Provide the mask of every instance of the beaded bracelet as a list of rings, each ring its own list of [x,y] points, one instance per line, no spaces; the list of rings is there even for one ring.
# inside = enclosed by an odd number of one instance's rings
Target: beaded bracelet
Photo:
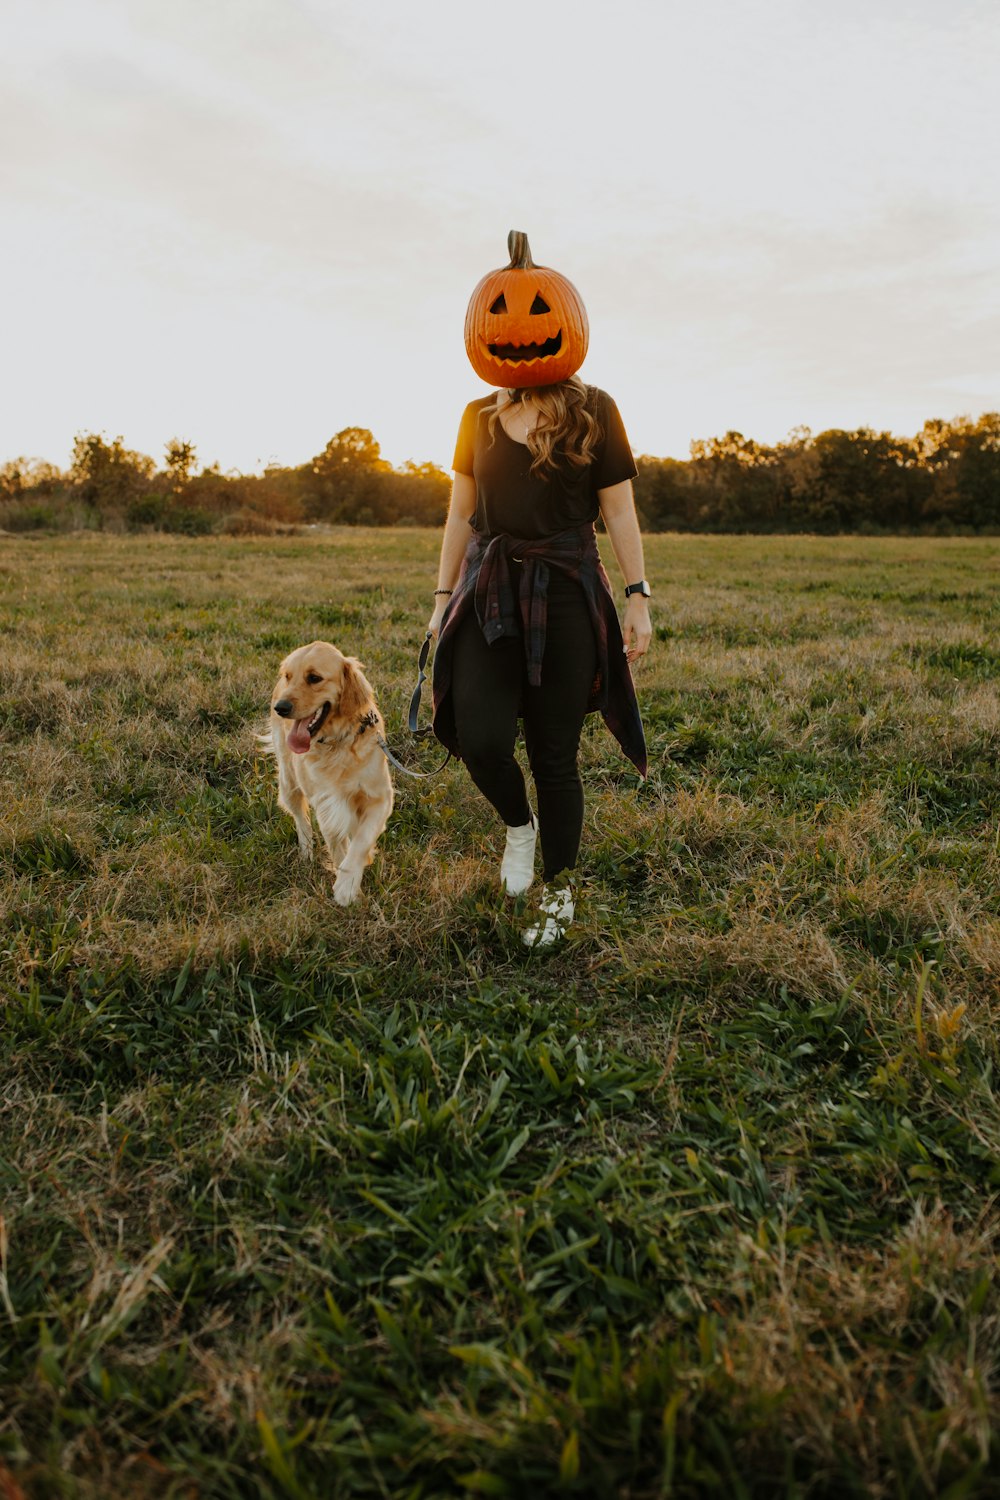
[[[445,595],[449,596],[453,594],[454,591],[450,589],[435,589],[434,593],[435,596],[440,595]]]

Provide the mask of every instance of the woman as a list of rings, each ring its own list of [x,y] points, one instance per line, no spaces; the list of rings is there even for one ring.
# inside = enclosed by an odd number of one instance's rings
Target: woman
[[[525,236],[511,233],[511,266],[482,280],[471,301],[465,336],[474,369],[501,389],[465,408],[454,459],[454,480],[429,631],[439,637],[434,666],[434,728],[438,738],[464,760],[474,782],[508,825],[500,881],[508,896],[522,895],[533,883],[536,836],[541,835],[544,883],[539,915],[522,935],[529,946],[550,946],[564,935],[574,915],[572,874],[577,862],[583,819],[583,792],[577,762],[583,719],[598,709],[641,774],[646,774],[645,745],[629,667],[646,653],[651,636],[641,540],[630,483],[637,470],[613,399],[574,375],[586,351],[586,315],[574,287],[552,271],[533,265]],[[597,550],[594,523],[601,515],[627,587],[623,630]],[[537,823],[514,752],[519,716],[537,796]],[[525,318],[544,318],[538,329]]]

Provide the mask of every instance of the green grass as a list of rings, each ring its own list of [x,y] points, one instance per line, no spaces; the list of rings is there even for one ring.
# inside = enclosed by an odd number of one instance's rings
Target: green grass
[[[582,755],[587,794],[579,923],[561,951],[530,955],[495,884],[501,833],[458,765],[425,784],[397,779],[397,807],[355,908],[335,908],[326,870],[299,867],[292,824],[276,807],[273,765],[253,751],[284,651],[319,635],[362,657],[399,743],[435,570],[438,535],[346,530],[316,541],[78,538],[5,541],[0,572],[0,735],[3,745],[0,1157],[0,1495],[42,1497],[599,1497],[986,1496],[997,1493],[1000,1338],[997,1223],[1000,1123],[995,1078],[1000,981],[1000,700],[997,643],[1000,542],[985,540],[652,537],[647,545],[658,638],[638,680],[652,767],[641,784],[598,720],[587,724]]]

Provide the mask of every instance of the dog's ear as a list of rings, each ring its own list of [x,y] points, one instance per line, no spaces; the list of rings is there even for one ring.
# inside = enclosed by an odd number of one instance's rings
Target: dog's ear
[[[338,711],[341,717],[351,719],[362,716],[372,705],[372,695],[370,686],[363,674],[362,665],[356,658],[345,657],[343,665],[343,677]]]

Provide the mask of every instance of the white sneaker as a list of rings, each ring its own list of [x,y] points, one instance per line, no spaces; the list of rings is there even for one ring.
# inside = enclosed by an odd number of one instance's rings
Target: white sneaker
[[[507,826],[507,837],[500,873],[501,885],[508,896],[516,896],[526,892],[533,882],[535,851],[537,836],[537,823],[532,815],[528,823],[519,827]]]
[[[530,948],[551,946],[563,938],[575,914],[575,909],[572,890],[569,886],[551,889],[544,887],[539,908],[541,921],[528,927],[522,934],[522,942]]]

